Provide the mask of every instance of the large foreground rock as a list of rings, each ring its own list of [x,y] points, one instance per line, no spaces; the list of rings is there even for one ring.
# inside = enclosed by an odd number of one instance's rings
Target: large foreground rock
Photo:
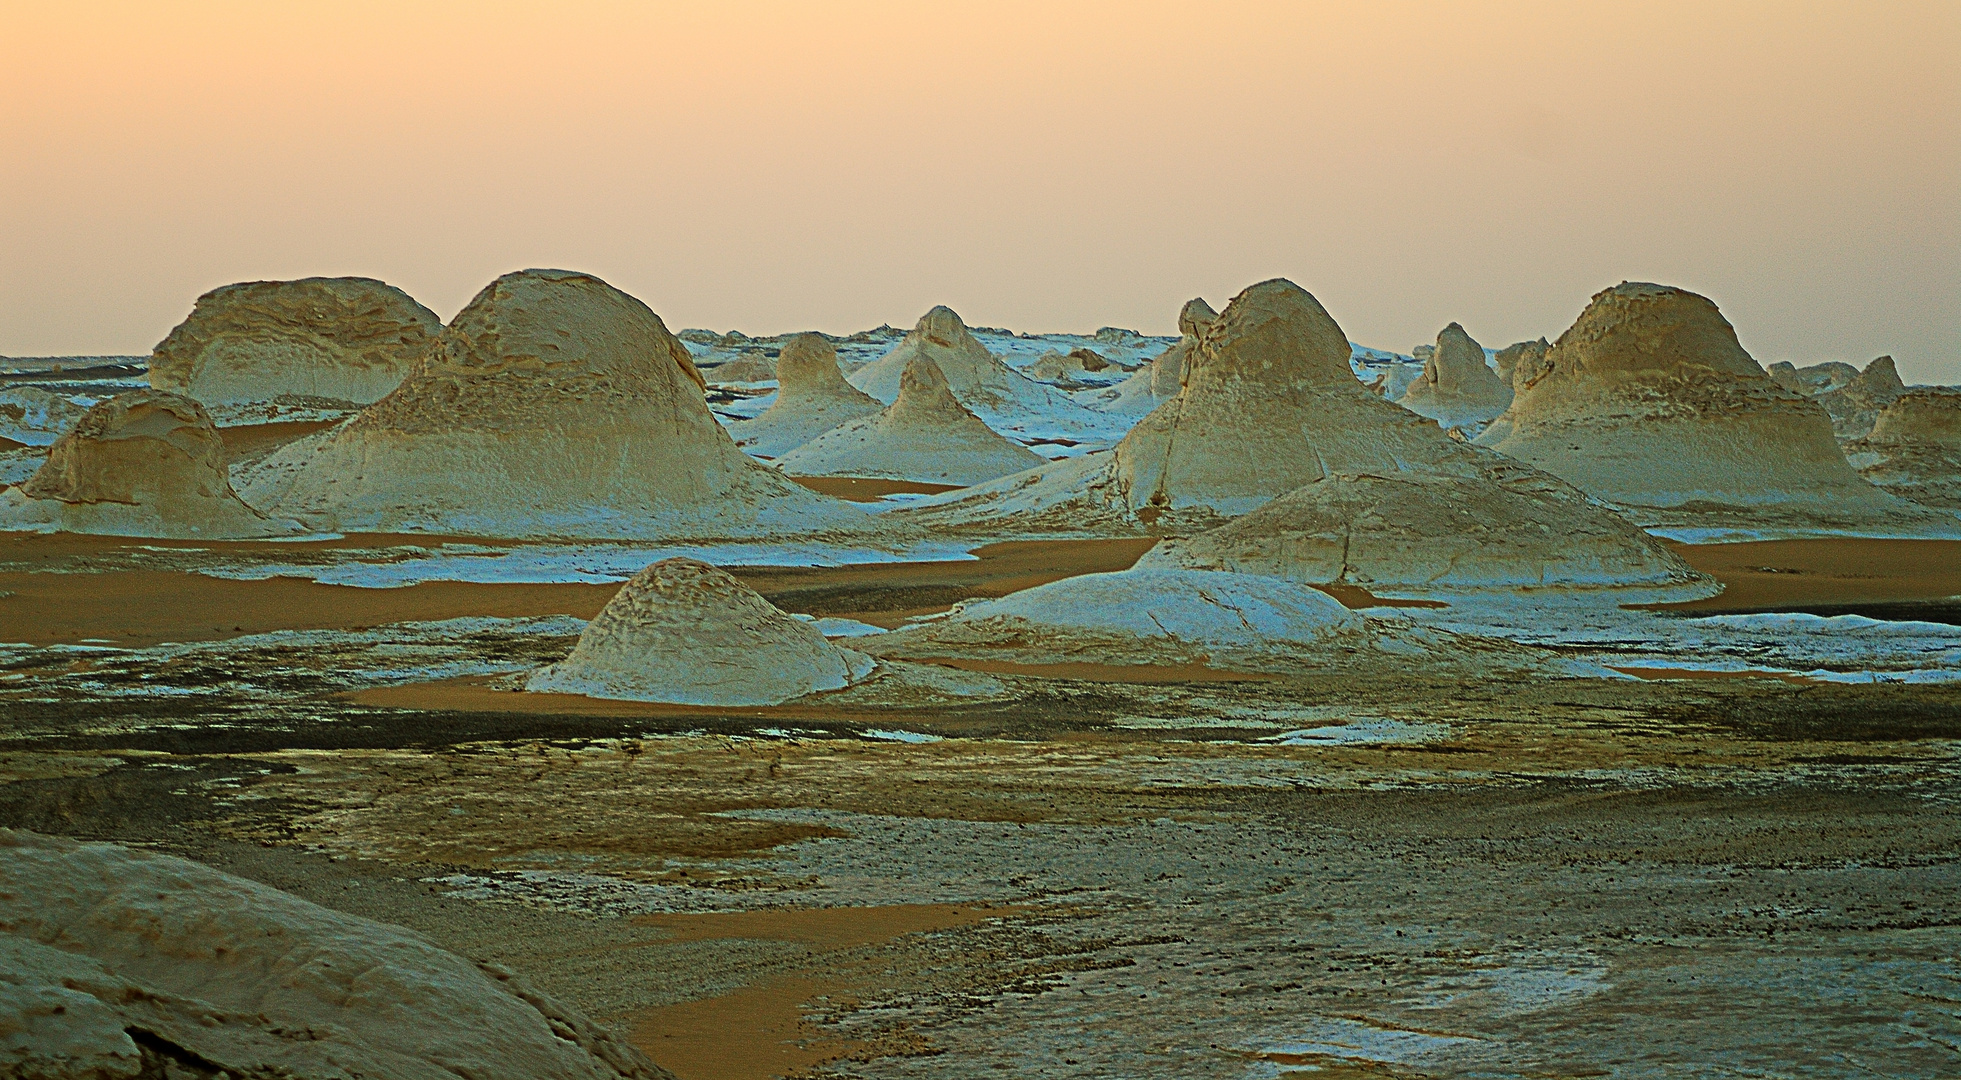
[[[24,483],[0,493],[0,529],[30,529],[148,537],[214,539],[290,535],[304,531],[297,523],[269,518],[241,502],[229,483],[225,446],[206,411],[194,400],[153,389],[120,394],[87,410],[75,427],[52,444],[46,462]]]
[[[151,387],[191,397],[206,405],[239,414],[243,407],[305,402],[351,407],[375,402],[394,389],[435,342],[442,329],[439,318],[400,290],[376,280],[364,278],[310,278],[293,281],[256,281],[223,286],[199,297],[190,316],[153,349],[149,373]]]
[[[406,929],[332,911],[271,888],[178,858],[101,843],[88,844],[0,829],[0,1075],[25,1078],[280,1077],[290,1080],[458,1080],[610,1080],[669,1076],[628,1044],[501,969],[464,960]]]
[[[975,484],[1044,464],[1045,459],[994,432],[954,397],[947,381],[934,362],[920,355],[908,362],[897,401],[874,416],[854,420],[782,456],[777,465],[790,476],[865,477],[961,486]]]
[[[1641,590],[1643,601],[1697,598],[1721,591],[1717,583],[1693,570],[1665,546],[1562,481],[1526,466],[1497,462],[1485,478],[1405,473],[1381,475],[1332,475],[1313,481],[1219,528],[1188,538],[1163,541],[1140,560],[1139,568],[1187,568],[1269,576],[1315,585],[1355,585],[1381,595],[1418,595],[1436,592]]]
[[[833,645],[811,625],[786,614],[726,572],[693,559],[675,558],[653,563],[630,580],[587,627],[570,656],[533,674],[525,684],[528,691],[581,694],[592,697],[717,706],[770,705],[815,692],[844,688],[868,675],[875,664],[865,655]]]
[[[736,444],[751,454],[773,459],[848,422],[879,413],[883,405],[845,381],[834,346],[820,334],[804,333],[789,339],[780,352],[775,371],[779,387],[776,401],[755,419],[730,423],[728,429]]]
[[[699,376],[685,349],[646,305],[591,275],[559,270],[530,270],[503,276],[481,291],[444,332],[439,345],[397,390],[336,429],[286,447],[240,477],[245,500],[337,531],[424,532],[495,536],[555,536],[717,540],[861,532],[871,519],[859,510],[808,491],[739,451],[708,409]]]
[[[1820,405],[1772,381],[1740,345],[1734,331],[1710,300],[1684,290],[1646,283],[1626,283],[1600,293],[1546,354],[1542,373],[1519,384],[1514,406],[1478,442],[1558,475],[1589,494],[1628,510],[1642,524],[1725,531],[1838,532],[1915,535],[1950,529],[1950,524],[1877,489],[1852,470],[1833,438],[1830,422]]]
[[[1472,427],[1490,422],[1503,413],[1512,401],[1513,391],[1486,363],[1484,349],[1455,321],[1439,332],[1434,352],[1424,363],[1422,374],[1406,388],[1398,403],[1411,411],[1434,420],[1443,428]]]

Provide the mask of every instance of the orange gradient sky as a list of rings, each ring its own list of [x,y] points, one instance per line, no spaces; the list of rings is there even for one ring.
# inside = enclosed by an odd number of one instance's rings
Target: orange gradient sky
[[[932,303],[950,303],[974,324],[1081,331],[1108,323],[1167,333],[1186,297],[1222,302],[1248,283],[1283,274],[1315,292],[1355,341],[1404,351],[1455,319],[1491,347],[1564,330],[1594,291],[1628,278],[1681,285],[1715,298],[1759,361],[1863,360],[1890,351],[1909,381],[1961,381],[1961,3],[1166,3],[606,2],[0,3],[0,354],[147,352],[207,289],[230,281],[326,274],[374,275],[401,286],[447,318],[498,272],[535,265],[589,270],[644,299],[674,327],[844,331],[911,322]]]

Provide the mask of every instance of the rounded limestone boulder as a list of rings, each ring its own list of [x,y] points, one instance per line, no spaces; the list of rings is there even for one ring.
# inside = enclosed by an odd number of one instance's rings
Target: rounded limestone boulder
[[[652,564],[628,581],[585,630],[570,656],[531,675],[526,684],[527,691],[579,694],[591,697],[712,706],[773,705],[812,693],[844,688],[869,676],[876,664],[869,656],[834,645],[814,627],[781,611],[727,572],[693,559],[673,558]]]
[[[250,538],[297,534],[306,531],[295,522],[270,518],[245,504],[230,487],[225,446],[205,408],[189,398],[153,389],[120,394],[89,409],[73,428],[52,444],[46,462],[24,483],[0,495],[0,529],[25,529],[168,538]]]
[[[194,398],[205,405],[229,410],[291,402],[352,407],[372,403],[392,391],[435,343],[443,327],[437,316],[399,289],[374,279],[317,277],[290,281],[258,281],[227,285],[199,296],[191,314],[152,350],[149,376],[151,387]]]

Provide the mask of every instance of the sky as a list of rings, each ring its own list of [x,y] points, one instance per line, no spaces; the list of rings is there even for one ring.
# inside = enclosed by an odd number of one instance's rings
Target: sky
[[[205,290],[234,281],[340,274],[384,278],[448,319],[496,274],[535,265],[591,271],[646,301],[673,328],[854,331],[950,304],[971,323],[1034,331],[1122,326],[1167,334],[1190,296],[1221,304],[1250,283],[1285,275],[1315,294],[1356,342],[1404,351],[1456,320],[1487,346],[1561,333],[1595,292],[1629,278],[1677,285],[1712,297],[1760,362],[1863,361],[1890,352],[1909,382],[1961,381],[1961,2],[1783,2],[1151,3],[716,0],[712,3],[533,2],[109,3],[0,1],[0,355],[147,353]]]

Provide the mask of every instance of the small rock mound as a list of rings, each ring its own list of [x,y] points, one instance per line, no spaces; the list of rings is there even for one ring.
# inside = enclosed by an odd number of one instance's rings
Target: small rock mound
[[[883,403],[896,401],[907,365],[915,356],[928,359],[941,369],[957,399],[993,427],[1005,429],[1035,417],[1047,419],[1082,409],[1064,393],[1028,378],[995,358],[972,334],[957,313],[944,305],[932,308],[889,354],[849,375],[849,383]]]
[[[718,540],[864,530],[868,515],[802,488],[739,451],[705,404],[702,379],[685,348],[646,305],[591,275],[559,270],[530,270],[502,276],[479,293],[444,332],[436,349],[397,390],[333,431],[291,444],[240,476],[245,500],[336,531],[426,532],[474,535]]]
[[[1038,381],[1074,385],[1078,377],[1087,374],[1106,371],[1113,366],[1109,359],[1089,348],[1076,348],[1065,354],[1052,351],[1043,355],[1029,369],[1030,376]]]
[[[633,1047],[499,967],[469,962],[406,929],[347,915],[187,860],[103,843],[87,843],[0,829],[0,1074],[22,1077],[285,1077],[294,1080],[338,1080],[360,1076],[429,1080],[611,1080],[670,1077]]]
[[[591,697],[712,706],[773,705],[814,692],[840,689],[866,677],[875,665],[868,656],[832,645],[816,628],[781,611],[728,573],[693,559],[673,558],[652,564],[626,583],[581,635],[567,659],[537,671],[526,681],[528,691],[580,694]]]
[[[1092,663],[1111,665],[1209,665],[1227,669],[1265,670],[1284,658],[1333,652],[1342,644],[1364,645],[1364,620],[1320,591],[1272,578],[1185,570],[1140,568],[1120,572],[1081,575],[1031,588],[996,600],[964,602],[943,618],[864,640],[880,656],[894,658],[964,657],[1022,664]]]
[[[1555,477],[1515,464],[1497,463],[1487,479],[1419,474],[1331,475],[1315,481],[1217,529],[1185,539],[1164,541],[1141,559],[1139,567],[1177,567],[1271,576],[1316,585],[1357,585],[1375,592],[1410,593],[1498,589],[1638,589],[1680,592],[1679,600],[1713,594],[1720,588],[1652,538]]]
[[[372,403],[392,391],[434,344],[443,327],[435,315],[400,290],[376,280],[364,278],[310,278],[293,281],[256,281],[223,286],[199,297],[190,316],[154,348],[148,377],[153,388],[184,395],[230,414],[296,400],[351,407]]]
[[[1844,441],[1863,438],[1871,432],[1881,411],[1899,399],[1907,391],[1891,356],[1881,356],[1872,361],[1864,370],[1841,386],[1815,397],[1831,418],[1834,436]]]
[[[80,420],[89,408],[60,395],[35,386],[0,389],[0,438],[28,446],[48,446]]]
[[[854,420],[783,455],[776,464],[790,476],[841,476],[878,478],[936,484],[971,485],[1045,464],[1045,459],[993,431],[955,398],[944,375],[932,360],[917,355],[908,362],[896,402],[876,415]]]
[[[710,382],[720,384],[751,384],[772,381],[778,377],[776,367],[764,352],[757,350],[750,350],[720,364],[702,369],[704,377]]]
[[[1550,347],[1544,337],[1531,341],[1515,343],[1498,352],[1495,358],[1497,373],[1500,380],[1508,388],[1513,387],[1519,378],[1533,379],[1540,375],[1544,358]]]
[[[752,454],[772,459],[852,420],[877,414],[882,404],[845,381],[834,346],[821,335],[804,332],[784,344],[777,362],[778,399],[756,419],[731,423],[728,428],[737,445]]]
[[[1219,316],[1203,298],[1193,298],[1182,307],[1178,320],[1181,338],[1148,364],[1105,394],[1096,406],[1098,410],[1121,415],[1145,415],[1181,391],[1186,360],[1198,346],[1199,337]]]
[[[1646,283],[1627,283],[1601,292],[1547,353],[1541,373],[1519,380],[1515,404],[1478,442],[1553,473],[1586,492],[1630,511],[1641,524],[1693,529],[1894,532],[1920,536],[1928,528],[1951,528],[1867,483],[1845,462],[1821,406],[1773,382],[1740,345],[1733,329],[1710,300],[1684,290]]]
[[[1867,479],[1893,493],[1925,505],[1961,511],[1961,389],[1939,387],[1910,390],[1880,412],[1868,437],[1845,444],[1849,461]]]
[[[1439,333],[1433,354],[1425,361],[1422,374],[1408,386],[1398,403],[1415,413],[1437,421],[1442,428],[1472,427],[1489,422],[1502,414],[1512,401],[1513,391],[1486,363],[1484,349],[1455,321]]]
[[[46,462],[24,483],[0,495],[0,529],[38,528],[69,532],[171,538],[245,538],[295,534],[304,531],[296,522],[271,520],[240,501],[229,483],[226,448],[206,411],[194,400],[162,391],[140,390],[119,395],[87,410],[75,427],[52,444]]]

